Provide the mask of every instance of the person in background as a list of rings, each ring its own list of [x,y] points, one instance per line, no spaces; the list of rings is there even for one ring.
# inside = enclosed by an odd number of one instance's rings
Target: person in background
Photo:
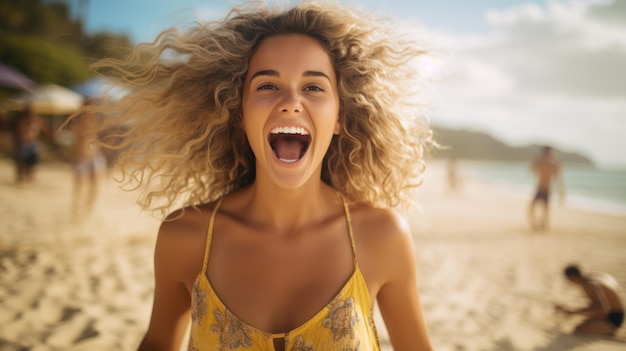
[[[25,183],[34,181],[36,167],[40,160],[40,143],[39,139],[42,133],[54,141],[54,136],[51,130],[45,122],[35,111],[32,105],[30,104],[26,106],[24,113],[19,116],[15,124],[15,157],[16,183]]]
[[[100,120],[99,116],[85,107],[83,110],[76,118],[72,119],[69,125],[69,131],[73,134],[72,145],[70,151],[70,161],[72,164],[74,177],[73,184],[72,214],[76,220],[91,213],[98,194],[99,186],[99,181],[101,174],[106,168],[106,161],[104,157],[101,153],[97,141],[98,137],[97,130]],[[94,99],[87,99],[84,106],[94,105]]]
[[[528,209],[528,216],[530,224],[533,230],[540,231],[548,229],[550,213],[550,209],[549,202],[553,183],[556,183],[562,200],[565,195],[562,174],[561,165],[554,153],[553,149],[549,146],[545,146],[542,151],[540,156],[531,164],[531,168],[537,179],[536,191]],[[539,207],[539,216],[537,216],[537,207]]]
[[[458,193],[462,191],[463,181],[459,169],[459,161],[455,158],[449,158],[447,162],[447,168],[446,166],[448,185],[448,191],[451,193]]]
[[[101,104],[106,116],[103,128],[126,124],[118,163],[123,177],[136,186],[149,188],[139,203],[146,207],[170,213],[160,226],[155,251],[155,287],[151,320],[139,350],[179,350],[190,322],[189,350],[381,350],[372,311],[377,301],[395,351],[431,350],[418,294],[414,248],[408,222],[395,207],[412,204],[423,173],[423,152],[432,132],[415,102],[420,76],[419,56],[427,54],[411,35],[403,36],[393,22],[327,1],[302,3],[286,9],[254,3],[233,10],[224,20],[196,25],[183,34],[175,28],[160,34],[156,42],[137,47],[153,54],[153,60],[143,61],[141,51],[124,62],[109,60],[96,64],[129,85],[131,92],[114,105]]]
[[[587,334],[614,335],[618,329],[622,326],[624,319],[624,308],[619,296],[620,290],[617,280],[612,276],[606,273],[591,273],[583,274],[577,265],[569,265],[564,269],[564,273],[567,280],[580,288],[585,295],[589,300],[589,305],[584,307],[573,309],[557,304],[556,307],[557,312],[562,313],[568,316],[577,315],[582,315],[586,317],[575,329],[575,333]]]

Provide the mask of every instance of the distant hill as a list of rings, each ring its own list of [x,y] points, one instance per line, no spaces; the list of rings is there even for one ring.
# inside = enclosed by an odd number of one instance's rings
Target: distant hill
[[[448,148],[442,149],[431,149],[430,154],[437,158],[448,158],[474,160],[489,161],[528,161],[534,159],[540,152],[544,145],[538,145],[534,144],[520,147],[513,147],[501,141],[486,133],[461,129],[452,129],[441,127],[433,126],[435,141]],[[575,163],[593,165],[593,161],[589,158],[583,155],[577,153],[560,150],[555,148],[556,153],[560,160],[567,163]]]

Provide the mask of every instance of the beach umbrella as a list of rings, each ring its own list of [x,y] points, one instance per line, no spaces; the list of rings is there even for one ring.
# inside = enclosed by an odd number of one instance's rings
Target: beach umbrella
[[[11,99],[11,106],[23,109],[30,105],[36,113],[40,114],[61,115],[68,115],[76,112],[83,106],[83,96],[68,89],[54,84],[40,86],[29,92],[20,94]]]
[[[37,85],[36,83],[26,76],[18,71],[8,66],[4,65],[0,63],[0,87],[22,90],[28,91],[34,89]]]
[[[70,87],[71,90],[81,95],[85,98],[96,98],[101,99],[106,96],[114,101],[121,99],[127,92],[127,90],[115,85],[112,80],[101,77],[96,77],[76,85]]]

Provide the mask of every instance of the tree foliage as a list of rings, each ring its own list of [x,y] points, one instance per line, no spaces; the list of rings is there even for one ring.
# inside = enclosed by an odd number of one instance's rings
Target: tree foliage
[[[122,58],[132,45],[127,36],[103,32],[89,35],[84,31],[81,19],[73,19],[67,4],[59,1],[27,0],[0,0],[0,62],[18,70],[40,84],[51,83],[67,86],[76,84],[89,78],[93,74],[88,67],[93,61],[105,57]]]
[[[92,75],[80,48],[64,43],[51,42],[37,36],[14,34],[8,34],[0,37],[0,61],[12,67],[25,74],[33,80],[41,84],[52,83],[67,86],[86,80]]]

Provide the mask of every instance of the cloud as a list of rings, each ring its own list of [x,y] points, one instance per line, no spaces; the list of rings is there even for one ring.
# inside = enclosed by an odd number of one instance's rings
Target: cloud
[[[619,26],[626,26],[626,2],[622,0],[612,0],[608,5],[604,6],[597,6],[590,9],[589,13],[591,17],[599,21],[608,23]]]
[[[626,70],[622,68],[626,59],[626,26],[616,26],[612,22],[604,20],[607,12],[612,13],[622,7],[621,1],[610,3],[595,1],[572,1],[568,2],[550,2],[547,7],[530,4],[501,11],[490,10],[486,16],[490,26],[505,39],[494,45],[475,48],[475,54],[498,62],[512,72],[521,87],[543,91],[556,91],[588,96],[626,96]]]
[[[218,20],[223,18],[225,14],[225,10],[221,8],[214,6],[206,6],[195,9],[195,15],[196,19],[202,22]]]
[[[583,153],[604,164],[626,164],[626,158],[620,150],[626,149],[626,138],[621,134],[626,128],[626,70],[626,1],[575,0],[571,1],[553,1],[543,6],[533,3],[501,10],[491,10],[486,13],[486,19],[491,29],[489,33],[477,35],[440,33],[453,54],[441,57],[449,74],[446,80],[439,86],[432,120],[434,124],[465,127],[488,131],[513,144],[534,142],[551,143],[558,147]]]

